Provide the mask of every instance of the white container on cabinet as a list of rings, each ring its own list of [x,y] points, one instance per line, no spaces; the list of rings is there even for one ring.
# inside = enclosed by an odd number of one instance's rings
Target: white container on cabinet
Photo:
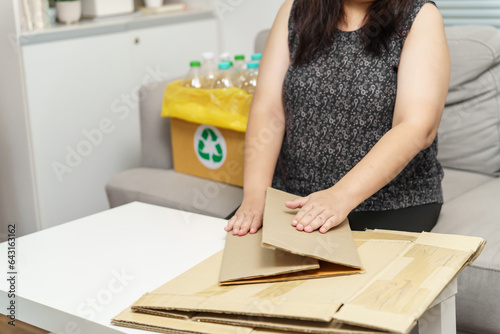
[[[108,16],[123,14],[132,13],[134,10],[134,0],[82,0],[82,16],[90,18]]]

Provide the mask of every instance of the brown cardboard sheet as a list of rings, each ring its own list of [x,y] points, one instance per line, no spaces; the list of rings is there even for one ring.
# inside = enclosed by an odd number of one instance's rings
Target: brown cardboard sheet
[[[272,282],[276,282],[289,280],[317,278],[345,274],[360,273],[360,269],[340,265],[317,260],[309,257],[305,257],[280,250],[261,247],[262,237],[262,229],[255,234],[248,234],[244,237],[232,235],[228,233],[224,250],[219,280],[222,285]]]
[[[220,286],[218,281],[222,257],[221,251],[155,290],[141,297],[132,307],[133,312],[126,310],[112,322],[127,327],[146,328],[153,325],[155,330],[171,333],[230,333],[235,329],[242,329],[241,333],[252,333],[249,328],[254,328],[254,333],[272,333],[281,331],[291,333],[347,333],[380,332],[407,333],[443,290],[472,259],[476,258],[484,246],[485,241],[480,238],[424,233],[405,234],[388,231],[366,231],[354,233],[360,259],[365,270],[362,274],[270,283]],[[153,313],[157,315],[139,313],[139,311]]]
[[[301,232],[291,225],[292,221],[298,210],[290,210],[283,204],[298,197],[297,196],[281,191],[269,187],[267,190],[263,222],[263,226],[262,245],[265,247],[274,248],[295,254],[314,258],[328,262],[354,268],[361,269],[362,267],[360,260],[349,224],[347,220],[323,234],[317,231],[311,233]]]

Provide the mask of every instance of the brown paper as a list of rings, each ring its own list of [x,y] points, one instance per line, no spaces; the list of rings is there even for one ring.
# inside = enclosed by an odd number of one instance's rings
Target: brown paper
[[[267,190],[263,224],[262,246],[274,248],[296,254],[314,258],[328,262],[354,268],[361,269],[362,265],[360,260],[349,224],[347,220],[323,234],[317,231],[311,233],[301,232],[291,225],[292,221],[298,210],[291,210],[285,207],[285,202],[295,199],[299,197],[275,189],[269,188]]]
[[[224,250],[219,280],[222,285],[273,282],[311,278],[317,278],[345,274],[360,273],[359,269],[342,266],[337,264],[329,263],[279,250],[261,247],[262,235],[262,229],[254,234],[248,234],[242,237],[233,235],[228,233]]]

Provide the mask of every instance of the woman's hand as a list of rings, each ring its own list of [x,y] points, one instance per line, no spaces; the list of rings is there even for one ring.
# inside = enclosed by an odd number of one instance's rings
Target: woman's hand
[[[257,232],[262,225],[264,207],[265,201],[264,199],[260,200],[259,199],[247,200],[244,199],[240,207],[236,212],[234,216],[229,220],[227,225],[224,229],[228,232],[232,230],[233,235],[238,235],[242,236],[248,233],[253,234]]]
[[[310,233],[319,228],[319,233],[325,233],[332,228],[338,225],[344,221],[351,210],[337,191],[333,187],[325,190],[313,193],[306,197],[302,197],[295,200],[286,202],[285,205],[290,209],[295,209],[300,208],[291,224],[300,231],[304,231]]]

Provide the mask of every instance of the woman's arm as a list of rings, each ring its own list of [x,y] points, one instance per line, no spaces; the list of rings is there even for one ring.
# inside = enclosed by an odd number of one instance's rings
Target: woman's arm
[[[258,83],[251,106],[245,140],[244,187],[244,198],[242,204],[236,213],[229,221],[225,229],[239,235],[244,235],[248,232],[255,233],[261,227],[264,207],[266,190],[271,184],[284,133],[284,110],[282,102],[282,90],[284,78],[290,64],[290,59],[288,43],[288,21],[292,4],[292,0],[287,0],[281,7],[273,25],[264,51],[259,71]]]
[[[362,160],[333,187],[287,203],[288,208],[301,208],[292,223],[299,230],[311,232],[319,228],[322,233],[341,223],[353,209],[395,178],[414,157],[433,142],[437,132],[448,90],[450,73],[450,58],[442,18],[437,8],[431,4],[426,4],[422,8],[414,22],[403,48],[398,71],[397,94],[392,129],[385,134]]]

